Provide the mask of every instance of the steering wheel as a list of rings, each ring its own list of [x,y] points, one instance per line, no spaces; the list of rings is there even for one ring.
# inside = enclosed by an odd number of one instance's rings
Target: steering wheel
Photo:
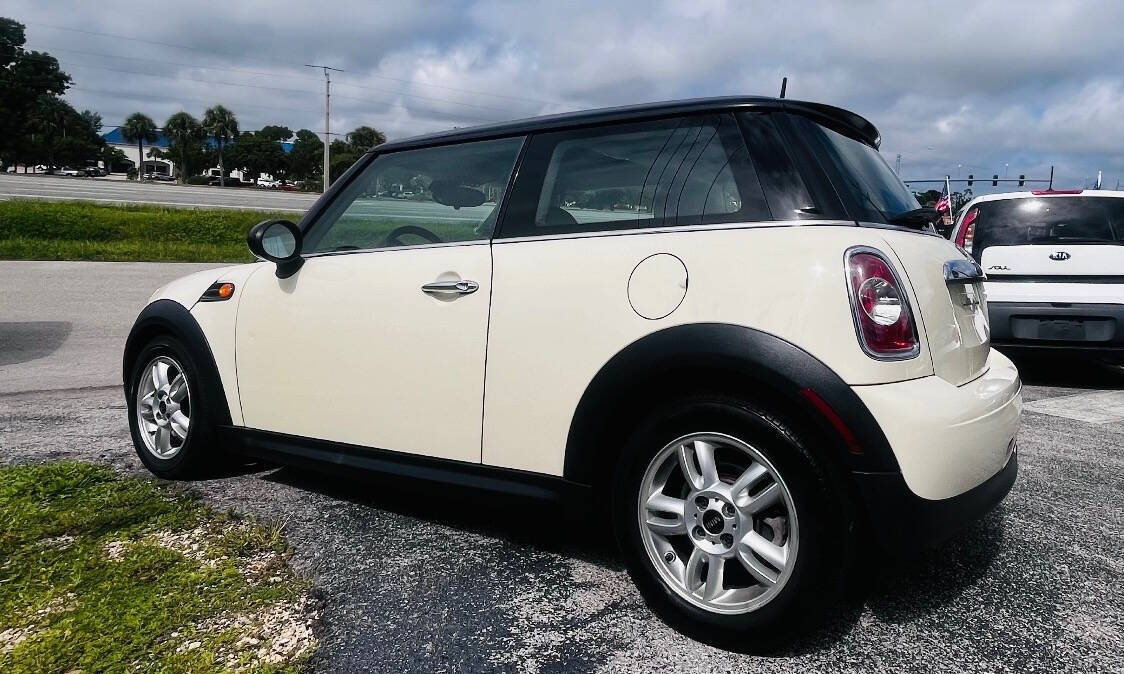
[[[404,225],[396,228],[389,232],[386,236],[383,243],[384,246],[391,246],[408,245],[398,240],[398,237],[406,235],[414,235],[424,239],[432,243],[442,243],[442,240],[434,233],[422,227],[411,225]]]

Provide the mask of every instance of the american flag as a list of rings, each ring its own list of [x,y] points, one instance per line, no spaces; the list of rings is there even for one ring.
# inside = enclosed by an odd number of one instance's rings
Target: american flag
[[[950,203],[949,194],[945,193],[939,199],[936,203],[934,208],[939,212],[950,211]]]

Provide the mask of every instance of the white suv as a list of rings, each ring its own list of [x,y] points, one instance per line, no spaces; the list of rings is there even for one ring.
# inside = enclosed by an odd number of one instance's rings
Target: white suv
[[[1090,353],[1118,358],[1124,354],[1124,191],[1050,190],[986,195],[972,200],[961,212],[951,238],[981,264],[989,278],[986,287],[993,341],[1003,346]]]
[[[267,220],[249,232],[250,249],[266,262],[196,273],[159,289],[137,321],[124,351],[124,378],[134,444],[145,465],[164,478],[198,474],[228,452],[354,474],[369,471],[438,483],[453,483],[581,505],[612,523],[630,573],[651,606],[672,623],[710,642],[764,643],[823,613],[857,551],[944,538],[1003,499],[1014,480],[1022,385],[1012,362],[990,348],[979,265],[932,231],[929,217],[877,153],[878,131],[863,118],[835,107],[785,100],[737,97],[638,106],[553,116],[384,143],[362,158],[296,223]]]

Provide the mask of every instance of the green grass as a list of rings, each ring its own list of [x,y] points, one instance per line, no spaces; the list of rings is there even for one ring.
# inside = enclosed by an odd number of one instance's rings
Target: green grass
[[[11,674],[81,671],[86,673],[128,671],[151,672],[221,671],[235,667],[244,671],[297,672],[308,653],[291,653],[276,663],[256,657],[257,648],[270,646],[270,628],[259,620],[270,608],[300,602],[307,589],[286,565],[287,549],[280,529],[213,511],[186,492],[142,479],[118,477],[108,469],[76,462],[0,468],[0,671]],[[230,622],[235,615],[252,616],[248,626]],[[261,647],[247,640],[251,634],[261,640]]]
[[[255,223],[272,218],[295,219],[300,214],[218,209],[183,209],[141,205],[111,205],[86,202],[47,202],[27,200],[0,201],[0,259],[247,262],[252,259],[246,247],[246,233]]]

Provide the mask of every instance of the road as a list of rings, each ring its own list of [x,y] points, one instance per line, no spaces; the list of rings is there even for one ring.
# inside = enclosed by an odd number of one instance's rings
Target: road
[[[190,485],[212,505],[284,521],[298,571],[308,576],[324,603],[320,650],[310,665],[317,672],[403,671],[826,672],[1122,672],[1124,645],[1124,375],[1119,369],[1070,362],[1020,361],[1028,403],[1020,436],[1020,479],[999,509],[946,545],[900,562],[873,564],[830,626],[768,658],[732,653],[695,642],[666,627],[647,610],[600,529],[540,506],[477,494],[367,479],[351,483],[300,471],[256,466]],[[119,350],[137,308],[159,282],[190,270],[190,266],[0,262],[0,336],[15,323],[69,323],[69,333],[53,327],[24,328],[42,336],[17,342],[0,337],[0,463],[72,458],[107,463],[127,472],[141,472],[128,437],[119,373]]]
[[[154,291],[169,281],[192,272],[221,265],[208,264],[23,261],[0,261],[0,394],[31,390],[72,389],[121,384],[121,355],[129,328]]]
[[[76,200],[121,204],[161,205],[175,207],[261,210],[266,211],[304,212],[315,202],[319,194],[252,188],[224,188],[204,186],[183,186],[172,183],[141,183],[103,178],[84,178],[46,175],[0,174],[0,199],[22,198],[59,201]]]

